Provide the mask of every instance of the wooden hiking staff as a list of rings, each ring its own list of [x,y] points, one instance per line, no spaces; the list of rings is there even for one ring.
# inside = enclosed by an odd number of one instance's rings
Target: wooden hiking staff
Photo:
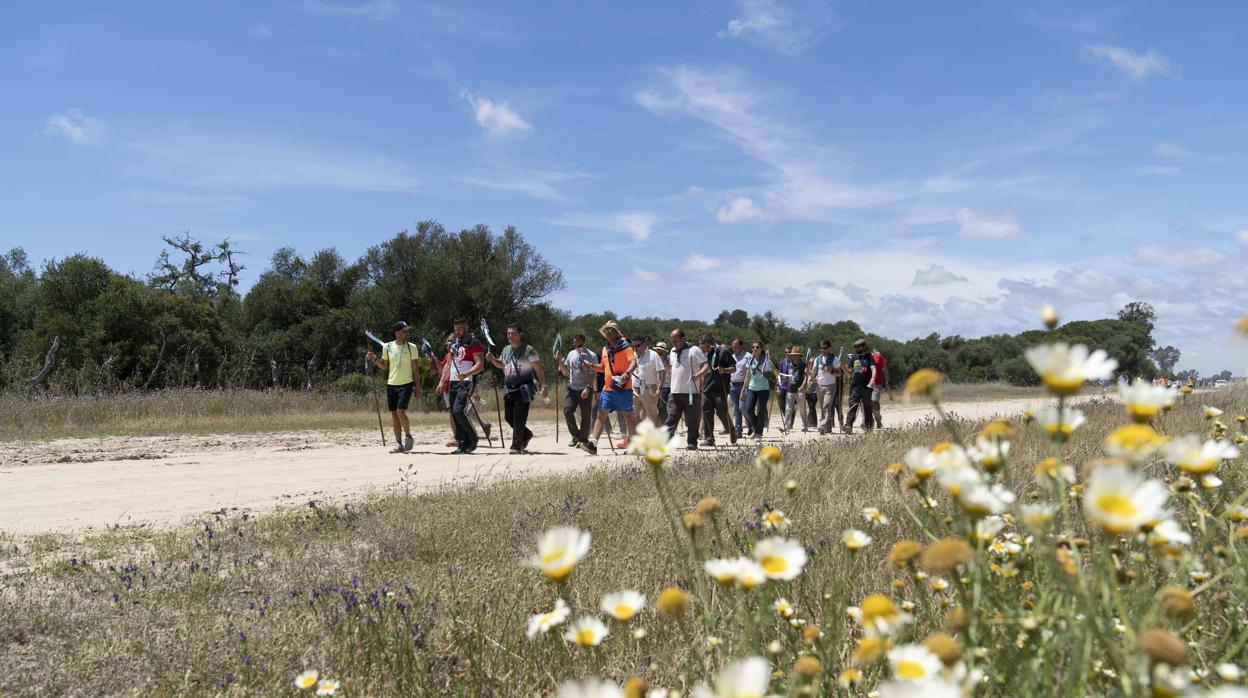
[[[380,402],[376,384],[373,374],[373,367],[372,362],[367,359],[367,347],[366,347],[365,370],[371,387],[371,391],[373,395],[379,429],[383,447],[387,444],[384,428],[381,417]]]

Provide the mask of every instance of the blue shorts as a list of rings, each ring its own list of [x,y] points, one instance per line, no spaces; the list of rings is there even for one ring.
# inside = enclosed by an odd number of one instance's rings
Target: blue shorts
[[[634,395],[631,390],[626,390],[622,391],[603,391],[600,395],[600,400],[599,409],[611,412],[622,412],[629,413],[633,412],[633,399]]]

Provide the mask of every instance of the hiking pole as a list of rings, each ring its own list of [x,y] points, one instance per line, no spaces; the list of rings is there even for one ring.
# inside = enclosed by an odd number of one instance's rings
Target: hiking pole
[[[506,444],[504,424],[501,407],[501,400],[499,399],[498,388],[496,381],[492,381],[496,404],[496,409],[500,432],[500,444]],[[482,318],[480,322],[480,328],[491,350],[495,345],[489,333],[489,328],[485,318]],[[479,413],[477,418],[480,420]]]
[[[476,417],[477,421],[485,435],[491,448],[493,447],[492,439],[490,430],[486,428],[484,423],[479,414],[473,401],[471,395],[467,402],[467,406],[472,408],[471,413]],[[422,338],[422,350],[426,352],[431,361],[431,371],[434,357],[434,352],[431,345],[427,340]],[[453,433],[455,433],[453,415],[452,420]],[[455,434],[456,438],[459,435]]]
[[[605,423],[610,447],[614,455],[618,455],[614,441],[613,434],[611,428],[611,420],[614,413],[608,411]]]
[[[376,382],[373,376],[373,367],[372,362],[368,360],[366,355],[365,362],[366,375],[368,378],[373,396],[376,410],[378,425],[383,447],[387,445],[384,427],[382,423],[379,396],[377,390]]]
[[[559,381],[561,373],[557,365],[551,367],[554,369],[555,389],[555,405],[556,409],[554,414],[555,428],[555,436],[556,444],[559,444],[559,419],[560,415],[559,394]],[[558,364],[558,354],[562,344],[561,332],[557,332],[552,349],[552,362]]]

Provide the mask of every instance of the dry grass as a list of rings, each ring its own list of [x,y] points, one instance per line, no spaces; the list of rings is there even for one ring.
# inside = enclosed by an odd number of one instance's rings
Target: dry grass
[[[660,619],[648,608],[633,624],[648,631],[641,641],[612,621],[612,636],[597,651],[568,647],[556,635],[525,640],[528,615],[549,609],[560,592],[578,616],[595,613],[603,593],[633,587],[652,600],[667,585],[688,583],[648,467],[600,468],[572,477],[547,477],[429,493],[385,492],[342,507],[308,506],[264,518],[215,516],[171,532],[122,529],[78,540],[48,536],[0,541],[0,695],[294,694],[291,678],[307,667],[342,680],[347,695],[546,695],[565,679],[596,675],[622,682],[629,675],[644,674],[651,684],[685,690],[711,674],[722,657],[758,652],[772,640],[782,643],[777,665],[785,668],[802,642],[785,624],[771,624],[757,638],[731,635],[731,612],[699,621]],[[781,593],[826,636],[812,649],[831,673],[846,665],[849,626],[844,609],[868,591],[886,589],[892,574],[883,558],[888,546],[902,537],[920,537],[900,505],[899,488],[884,467],[913,445],[930,445],[947,435],[938,424],[851,440],[787,446],[785,474],[799,485],[790,497],[753,464],[754,452],[678,459],[665,469],[676,506],[687,511],[701,498],[713,494],[725,503],[721,526],[702,539],[718,557],[742,552],[764,508],[779,505],[795,523],[789,535],[806,543],[812,560],[797,581],[764,586],[765,600]],[[592,531],[593,548],[561,591],[520,564],[542,531],[560,524]],[[1089,421],[1067,446],[1068,461],[1078,463],[1097,455],[1102,434],[1121,421],[1120,408],[1104,404],[1088,406]],[[1014,441],[1012,482],[1023,500],[1034,487],[1030,469],[1049,447],[1034,427],[1021,429]],[[867,527],[860,513],[863,506],[877,506],[893,519],[858,561],[838,543],[842,529]],[[1034,667],[1030,684],[1010,676],[1017,696],[1055,688],[1052,667]],[[1168,419],[1168,431],[1201,431],[1200,410],[1179,408]],[[1005,642],[992,665],[1012,669],[1025,665],[1028,653]],[[1210,398],[1230,412],[1235,398],[1228,392]],[[711,589],[713,608],[731,608]],[[716,650],[707,647],[712,633],[724,641]],[[963,435],[980,425],[961,423]]]

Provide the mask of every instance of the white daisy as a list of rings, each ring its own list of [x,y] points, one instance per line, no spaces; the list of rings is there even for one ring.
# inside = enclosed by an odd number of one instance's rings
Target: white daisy
[[[893,680],[882,682],[877,687],[878,698],[964,698],[965,695],[960,687],[943,679],[935,679],[921,684],[903,680]]]
[[[781,537],[772,537],[761,540],[754,546],[753,553],[754,559],[763,569],[768,579],[791,580],[797,577],[808,559],[804,548],[800,543]]]
[[[1199,435],[1189,434],[1171,440],[1162,447],[1162,454],[1166,461],[1191,474],[1204,474],[1212,471],[1225,460],[1239,456],[1239,449],[1232,442],[1224,440],[1207,440],[1202,442]]]
[[[302,690],[310,689],[316,686],[319,676],[319,672],[315,670],[307,670],[295,676],[294,683],[295,687]]]
[[[707,560],[704,564],[704,571],[718,583],[725,586],[736,583],[739,569],[744,558],[737,558],[735,559],[715,559]]]
[[[1148,479],[1142,474],[1124,465],[1116,464],[1102,464],[1093,469],[1084,495],[1085,514],[1090,521],[1113,535],[1134,531],[1150,521],[1155,521],[1165,516],[1165,506],[1169,496],[1164,484],[1157,480]]]
[[[743,589],[750,590],[755,588],[766,582],[769,576],[765,569],[757,562],[748,558],[742,558],[738,561],[736,581],[737,585]]]
[[[591,540],[590,534],[573,527],[557,527],[546,532],[539,540],[537,553],[530,557],[529,565],[537,568],[548,578],[555,581],[564,581],[575,566],[589,551]]]
[[[931,476],[936,470],[937,464],[933,458],[931,450],[923,447],[915,447],[908,450],[903,457],[903,461],[909,470],[916,476],[922,479]]]
[[[318,681],[315,694],[318,696],[334,696],[340,686],[340,682],[332,679],[323,679]]]
[[[763,514],[762,518],[762,522],[765,528],[782,533],[788,530],[791,522],[783,512],[778,510],[771,510]]]
[[[972,516],[998,515],[1003,513],[1007,507],[1015,501],[1015,495],[999,483],[988,486],[981,484],[961,493],[957,498],[957,502],[964,512]]]
[[[867,507],[862,510],[863,518],[869,523],[874,526],[884,526],[888,524],[890,519],[877,508],[871,507]]]
[[[1049,407],[1036,411],[1035,416],[1036,422],[1052,437],[1062,439],[1070,437],[1074,430],[1083,424],[1086,420],[1084,413],[1079,409],[1066,408],[1059,411],[1057,407]]]
[[[646,600],[644,596],[635,590],[625,590],[605,595],[601,603],[601,608],[604,612],[620,621],[626,622],[632,619],[640,609],[645,606]]]
[[[1010,450],[1010,442],[1004,439],[979,436],[969,453],[972,459],[985,469],[991,471],[995,471],[1004,465]]]
[[[915,644],[909,644],[896,647],[888,652],[887,656],[894,678],[915,683],[926,683],[938,675],[942,667],[942,662],[938,657],[923,645]]]
[[[551,628],[564,622],[571,611],[562,599],[557,599],[554,610],[544,613],[536,614],[530,617],[526,635],[530,640],[540,633],[545,633]]]
[[[999,533],[1003,530],[1005,523],[1001,516],[991,515],[976,521],[974,530],[976,538],[982,541],[990,541]]]
[[[585,616],[572,623],[565,632],[563,637],[568,642],[587,647],[592,646],[598,646],[609,634],[609,628],[599,619],[592,616]]]
[[[1071,345],[1061,342],[1049,345],[1039,345],[1026,350],[1025,357],[1047,388],[1054,394],[1063,396],[1075,394],[1086,381],[1111,378],[1118,365],[1117,361],[1108,357],[1107,351],[1099,350],[1092,351],[1085,345]]]
[[[630,438],[627,454],[643,456],[651,466],[657,467],[663,464],[670,452],[677,448],[680,442],[680,436],[675,434],[669,436],[668,430],[664,427],[655,425],[651,420],[647,419],[638,424],[635,435]]]
[[[842,541],[843,545],[852,552],[857,552],[871,543],[873,539],[865,533],[856,529],[849,529],[843,532]]]
[[[1149,421],[1167,407],[1173,405],[1175,401],[1175,391],[1168,387],[1154,384],[1137,378],[1133,383],[1121,385],[1119,389],[1120,397],[1131,417],[1138,421]]]
[[[608,681],[595,679],[587,679],[582,681],[569,681],[562,684],[553,698],[624,698],[624,694],[621,688]]]
[[[767,661],[761,657],[750,657],[732,663],[720,670],[715,679],[713,688],[704,683],[700,684],[694,688],[692,694],[693,698],[760,698],[766,695],[770,683],[772,671]]]

